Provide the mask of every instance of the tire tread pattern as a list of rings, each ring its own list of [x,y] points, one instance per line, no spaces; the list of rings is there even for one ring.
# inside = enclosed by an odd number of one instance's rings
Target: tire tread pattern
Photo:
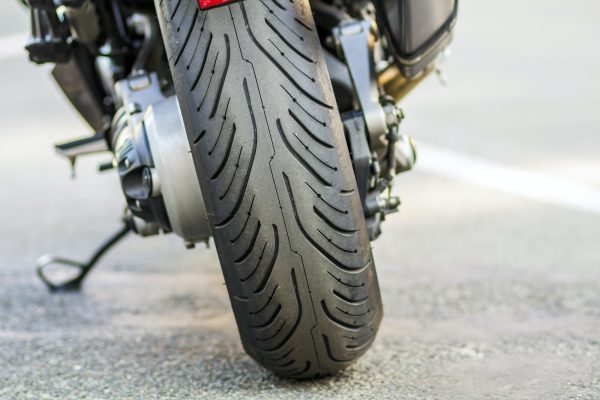
[[[248,0],[208,11],[199,11],[196,0],[155,0],[173,78],[215,241],[243,345],[248,354],[264,366],[284,377],[301,378],[329,375],[349,365],[367,350],[375,337],[382,315],[382,305],[367,232],[341,122],[310,9],[308,0]]]

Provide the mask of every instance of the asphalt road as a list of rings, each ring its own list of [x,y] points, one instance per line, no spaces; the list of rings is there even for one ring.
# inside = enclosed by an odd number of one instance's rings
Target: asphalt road
[[[94,172],[102,156],[80,162],[76,181],[69,178],[68,164],[53,153],[52,143],[88,132],[48,78],[48,69],[28,65],[24,55],[0,54],[0,339],[0,398],[244,398],[268,398],[571,399],[600,399],[600,212],[580,205],[600,196],[600,52],[598,48],[600,4],[592,0],[545,0],[517,1],[463,0],[453,55],[446,69],[451,84],[443,89],[433,77],[414,93],[405,103],[407,131],[424,144],[423,167],[397,179],[404,207],[384,225],[385,234],[374,245],[386,314],[375,346],[354,366],[335,378],[299,383],[279,380],[252,362],[241,349],[214,248],[187,251],[176,237],[128,238],[106,257],[79,294],[50,295],[33,275],[36,256],[49,252],[84,258],[97,242],[118,225],[122,201],[115,175]],[[0,39],[26,31],[27,16],[13,0],[0,3]],[[492,174],[485,183],[490,164],[501,172],[508,168],[529,177],[526,191],[515,186],[510,174]],[[442,163],[429,158],[426,149],[443,150],[452,155]],[[564,188],[577,188],[565,198]]]

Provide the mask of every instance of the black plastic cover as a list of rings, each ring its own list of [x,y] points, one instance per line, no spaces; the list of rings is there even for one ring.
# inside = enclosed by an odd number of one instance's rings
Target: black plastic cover
[[[401,71],[408,77],[413,77],[429,66],[429,65],[450,41],[452,28],[456,19],[458,4],[458,0],[376,0],[379,19],[391,44]]]
[[[106,96],[102,88],[95,70],[93,56],[89,53],[85,47],[73,43],[72,48],[71,56],[68,62],[55,64],[52,74],[58,84],[70,101],[89,124],[96,131],[100,131],[105,129],[107,122],[104,116],[113,114],[112,106],[103,105],[102,99]]]

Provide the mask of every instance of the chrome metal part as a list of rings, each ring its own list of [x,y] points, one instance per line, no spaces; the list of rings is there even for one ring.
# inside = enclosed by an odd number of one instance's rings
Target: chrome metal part
[[[397,171],[402,172],[411,170],[417,161],[417,154],[416,145],[414,141],[410,136],[404,134],[400,135],[395,145],[395,152],[397,167]]]
[[[188,243],[206,241],[210,236],[208,220],[188,140],[176,97],[164,97],[156,74],[148,74],[142,71],[116,84],[114,89],[120,100],[120,107],[114,120],[111,140],[123,189],[131,215],[130,219],[135,232],[143,236],[167,232],[174,232]]]
[[[145,129],[155,166],[155,170],[160,182],[160,192],[164,200],[171,227],[174,232],[188,242],[197,242],[207,240],[210,236],[208,219],[196,172],[191,154],[188,140],[176,97],[172,96],[150,106],[144,116]]]

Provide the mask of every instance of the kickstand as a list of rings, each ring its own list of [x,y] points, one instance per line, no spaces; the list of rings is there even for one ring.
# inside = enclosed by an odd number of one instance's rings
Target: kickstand
[[[123,226],[106,240],[92,255],[89,261],[84,263],[51,255],[44,255],[37,260],[37,274],[51,292],[70,291],[79,291],[82,283],[89,272],[97,263],[104,254],[132,230],[130,223],[125,222]],[[48,276],[45,271],[50,265],[59,265],[63,267],[77,269],[77,274],[73,278],[65,280],[61,282],[53,282]]]

